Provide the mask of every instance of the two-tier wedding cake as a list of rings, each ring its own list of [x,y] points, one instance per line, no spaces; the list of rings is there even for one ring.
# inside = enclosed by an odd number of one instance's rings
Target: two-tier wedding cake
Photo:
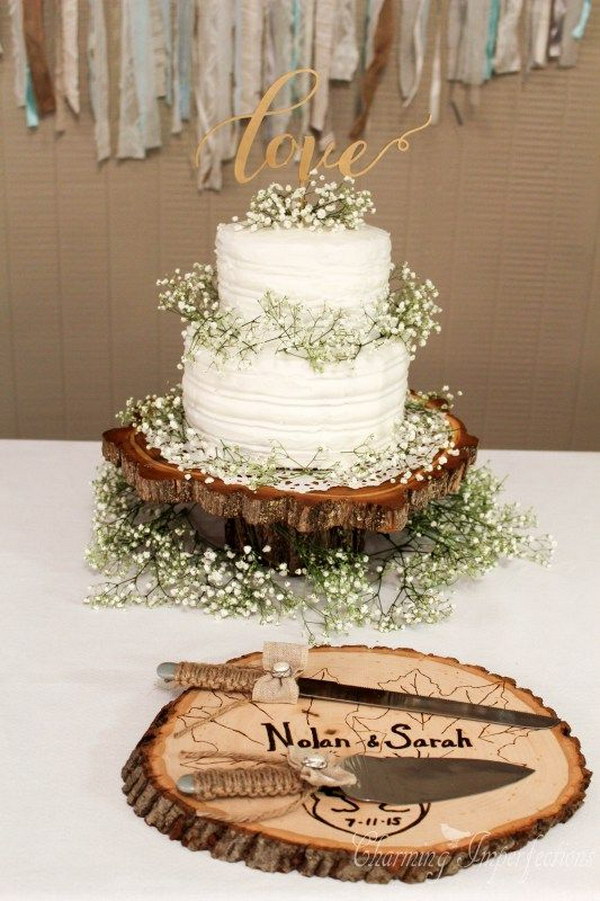
[[[363,447],[377,453],[391,444],[404,415],[410,357],[435,326],[435,290],[429,281],[420,285],[407,267],[392,267],[390,233],[364,223],[364,213],[375,211],[368,191],[356,192],[349,182],[338,185],[315,180],[299,189],[274,185],[257,193],[244,220],[218,226],[216,241],[216,267],[199,266],[182,278],[164,282],[163,305],[179,311],[190,322],[184,334],[183,406],[187,423],[216,454],[233,446],[246,460],[260,462],[278,453],[285,468],[322,469]],[[193,293],[193,316],[189,300]]]

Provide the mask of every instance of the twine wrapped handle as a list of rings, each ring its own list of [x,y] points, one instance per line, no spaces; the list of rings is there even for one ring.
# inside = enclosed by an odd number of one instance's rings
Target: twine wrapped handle
[[[158,667],[158,674],[168,682],[186,688],[195,688],[236,692],[251,695],[253,700],[265,703],[297,703],[299,693],[296,678],[305,668],[308,658],[308,649],[306,645],[278,642],[266,642],[263,648],[262,671],[257,667],[244,667],[231,664],[214,664],[182,662],[176,664],[164,663]]]
[[[343,768],[334,758],[322,753],[311,753],[298,746],[291,746],[288,750],[287,758],[279,763],[272,763],[263,757],[237,753],[217,754],[212,751],[180,752],[181,763],[187,764],[210,758],[225,760],[229,762],[243,762],[245,766],[205,768],[179,778],[177,785],[179,791],[202,801],[233,798],[270,798],[280,796],[295,796],[283,806],[258,814],[260,820],[270,819],[288,813],[300,805],[312,792],[314,788],[351,786],[356,783],[356,776]],[[242,814],[229,819],[239,822],[249,822],[255,817],[251,814]]]

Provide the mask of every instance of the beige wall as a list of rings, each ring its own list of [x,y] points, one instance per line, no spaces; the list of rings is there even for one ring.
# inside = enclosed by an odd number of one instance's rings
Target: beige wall
[[[413,366],[411,383],[428,390],[446,383],[465,392],[457,410],[487,447],[600,449],[599,346],[600,335],[598,230],[600,206],[600,16],[593,14],[576,70],[535,72],[524,86],[519,77],[504,76],[483,89],[481,110],[461,128],[447,111],[442,125],[419,136],[409,154],[391,154],[363,181],[376,193],[378,224],[392,232],[396,256],[437,282],[444,310],[442,335],[434,338]],[[96,438],[129,396],[157,391],[176,379],[181,327],[172,315],[156,313],[155,279],[175,267],[211,258],[216,223],[246,209],[249,191],[236,185],[228,169],[223,193],[196,193],[189,165],[191,139],[171,139],[168,147],[145,160],[96,164],[87,96],[80,122],[71,119],[66,135],[55,137],[52,118],[30,134],[13,98],[11,61],[0,60],[0,435],[9,437]],[[424,118],[423,100],[402,115],[396,88],[396,65],[390,65],[377,97],[368,136],[373,149]],[[353,87],[334,87],[334,126],[343,142],[353,107]],[[1,4],[0,41],[10,47],[6,4]]]

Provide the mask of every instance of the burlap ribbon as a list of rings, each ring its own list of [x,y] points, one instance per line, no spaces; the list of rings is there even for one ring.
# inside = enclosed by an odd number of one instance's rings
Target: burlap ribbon
[[[218,818],[236,822],[250,822],[257,819],[264,820],[282,816],[301,805],[316,787],[347,787],[356,783],[356,776],[345,769],[330,755],[320,752],[313,752],[294,745],[289,748],[285,759],[275,763],[263,756],[233,752],[221,754],[206,750],[180,752],[180,759],[185,766],[208,758],[231,763],[241,762],[244,766],[208,767],[200,769],[193,773],[193,796],[200,801],[235,798],[271,798],[279,796],[294,796],[283,805],[255,813],[247,811],[239,814],[220,813]]]
[[[252,700],[265,703],[297,703],[299,692],[296,677],[306,666],[308,658],[308,649],[306,645],[278,642],[266,642],[263,647],[262,666],[265,674],[257,679],[252,689]]]

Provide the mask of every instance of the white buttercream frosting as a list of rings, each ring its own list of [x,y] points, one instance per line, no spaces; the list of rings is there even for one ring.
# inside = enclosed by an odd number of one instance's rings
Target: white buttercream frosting
[[[300,468],[325,468],[368,441],[370,449],[384,449],[393,441],[394,429],[403,420],[410,355],[400,341],[364,346],[353,360],[328,363],[322,371],[315,371],[308,361],[267,343],[242,366],[239,358],[215,358],[214,353],[201,345],[184,364],[183,401],[187,422],[216,450],[224,444],[238,446],[246,457],[261,462],[281,447],[287,468],[292,460]],[[216,242],[219,303],[236,311],[247,322],[261,313],[260,301],[267,292],[297,303],[315,315],[326,305],[360,316],[388,293],[390,270],[390,236],[386,231],[363,224],[354,230],[312,231],[306,228],[250,229],[227,223],[218,227]]]
[[[349,310],[360,310],[378,300],[387,293],[391,261],[391,246],[389,233],[376,227],[361,225],[357,229],[332,232],[314,231],[304,228],[250,230],[235,224],[222,224],[217,228],[216,250],[220,302],[238,310],[246,320],[260,312],[259,301],[267,291],[301,302],[308,308],[320,308],[324,303]]]
[[[246,454],[258,460],[264,459],[278,445],[300,466],[312,465],[322,467],[331,462],[331,454],[315,456],[319,447],[328,448],[338,459],[340,453],[350,452],[372,436],[371,447],[376,448],[389,444],[394,424],[402,420],[407,386],[409,358],[403,344],[388,341],[380,347],[363,348],[354,360],[330,365],[322,372],[315,372],[306,360],[266,349],[259,353],[248,368],[240,368],[235,359],[217,365],[211,352],[199,348],[193,361],[185,364],[183,383],[184,407],[188,423],[218,447],[222,442],[238,446]]]

